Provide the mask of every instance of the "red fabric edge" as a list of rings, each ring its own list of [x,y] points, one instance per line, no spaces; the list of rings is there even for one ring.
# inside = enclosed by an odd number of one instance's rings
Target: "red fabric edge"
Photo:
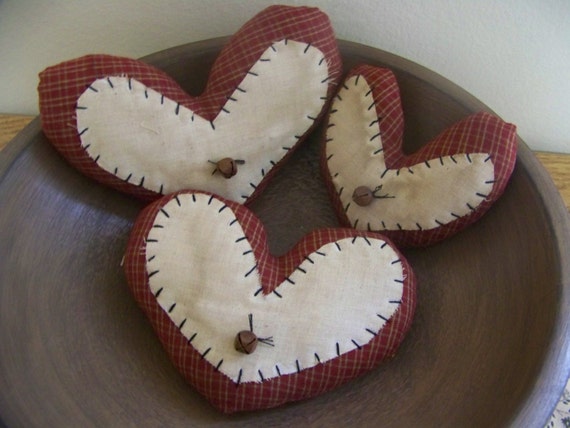
[[[392,71],[385,68],[366,65],[355,66],[345,77],[345,81],[355,75],[363,75],[373,90],[377,116],[381,118],[380,123],[386,166],[391,169],[401,168],[439,157],[461,153],[490,153],[493,161],[496,183],[487,198],[470,214],[432,230],[396,231],[382,230],[376,231],[393,240],[400,248],[429,246],[448,238],[456,234],[481,218],[502,195],[507,185],[516,163],[517,144],[516,127],[487,112],[479,112],[472,114],[446,129],[411,155],[406,155],[402,150],[404,126],[404,117],[397,80]],[[342,226],[352,227],[331,178],[326,157],[326,134],[322,137],[321,152],[321,169],[333,207]],[[331,117],[326,116],[326,125]],[[413,201],[410,201],[410,208],[413,209]]]
[[[384,327],[368,344],[335,359],[295,374],[282,376],[259,383],[245,383],[238,386],[204,359],[187,341],[157,302],[149,287],[145,256],[145,239],[160,208],[179,194],[194,192],[186,191],[167,196],[151,204],[142,211],[135,224],[127,246],[124,267],[130,288],[136,300],[148,318],[174,364],[186,380],[211,402],[218,409],[225,413],[274,407],[285,403],[315,396],[340,385],[370,370],[382,361],[392,358],[411,326],[416,304],[416,280],[410,265],[389,240],[385,239],[400,257],[405,277],[403,297],[401,306]],[[245,206],[217,197],[234,211],[248,238],[256,257],[265,291],[269,292],[277,285],[303,260],[304,256],[328,242],[348,237],[369,237],[378,238],[377,234],[346,229],[325,229],[312,232],[306,236],[286,255],[275,259],[268,252],[265,230],[258,218]]]
[[[147,201],[156,199],[163,195],[144,188],[134,183],[126,182],[99,167],[82,148],[74,118],[77,100],[90,83],[99,78],[116,75],[127,75],[140,81],[149,87],[191,109],[209,120],[213,119],[252,66],[259,58],[262,52],[274,42],[285,38],[311,44],[323,52],[328,63],[330,79],[327,95],[330,99],[341,73],[342,64],[333,29],[327,15],[316,8],[281,6],[270,6],[254,16],[236,33],[222,49],[212,68],[205,91],[198,97],[190,97],[168,75],[154,67],[136,60],[108,55],[89,55],[52,66],[40,73],[39,92],[39,104],[42,127],[46,136],[65,159],[74,167],[89,177],[103,184]],[[258,185],[256,191],[244,202],[249,204],[261,193],[276,171],[291,155],[313,130],[327,109],[325,104],[313,126],[305,132],[284,158],[272,168]]]

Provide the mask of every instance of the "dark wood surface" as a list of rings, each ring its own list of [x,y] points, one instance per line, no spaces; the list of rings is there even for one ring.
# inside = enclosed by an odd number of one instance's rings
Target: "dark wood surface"
[[[372,372],[320,397],[270,410],[227,416],[218,413],[177,374],[128,290],[119,264],[132,223],[143,204],[90,181],[69,167],[44,138],[36,118],[0,154],[0,420],[7,426],[391,426],[542,426],[556,405],[570,367],[568,333],[570,228],[567,212],[548,174],[522,141],[514,174],[504,195],[483,219],[455,237],[433,247],[404,251],[418,277],[418,307],[414,325],[396,357]],[[303,234],[317,227],[336,225],[318,169],[318,131],[291,159],[252,207],[267,226],[272,251],[277,255],[289,249]],[[448,125],[472,112],[488,108],[458,87],[420,66],[378,50],[347,42],[340,42],[346,69],[359,62],[389,66],[397,72],[406,116],[406,150],[413,151]],[[202,90],[210,66],[225,39],[218,39],[181,46],[144,58],[170,73],[188,92],[196,94]]]

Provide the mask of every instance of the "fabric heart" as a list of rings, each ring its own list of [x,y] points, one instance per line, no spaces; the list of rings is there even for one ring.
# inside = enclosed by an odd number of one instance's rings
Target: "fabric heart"
[[[327,16],[316,8],[273,6],[256,15],[232,37],[215,62],[205,91],[198,97],[189,96],[166,74],[139,61],[105,55],[91,55],[65,62],[47,69],[40,74],[39,94],[42,123],[46,136],[70,163],[87,175],[103,183],[145,199],[153,199],[178,190],[196,188],[212,192],[241,203],[251,202],[261,191],[280,163],[287,158],[317,123],[340,75],[341,63],[333,31]],[[226,172],[219,161],[228,161],[230,170]]]
[[[393,245],[380,235],[346,229],[328,229],[313,232],[300,241],[291,252],[277,259],[269,254],[264,230],[259,220],[244,206],[207,193],[186,191],[160,198],[147,207],[138,218],[128,244],[124,266],[132,292],[149,319],[173,362],[187,380],[215,406],[225,412],[267,408],[319,394],[363,373],[395,353],[411,324],[415,305],[415,279],[409,264]],[[259,338],[256,350],[250,354],[237,351],[234,344],[239,331],[252,332]]]
[[[481,217],[502,194],[513,170],[516,159],[516,127],[488,113],[478,113],[468,117],[448,129],[409,157],[402,152],[404,122],[399,90],[395,76],[390,70],[362,64],[350,71],[331,105],[322,153],[322,163],[324,174],[335,209],[342,224],[362,230],[379,231],[401,246],[421,246],[435,243],[453,235]]]

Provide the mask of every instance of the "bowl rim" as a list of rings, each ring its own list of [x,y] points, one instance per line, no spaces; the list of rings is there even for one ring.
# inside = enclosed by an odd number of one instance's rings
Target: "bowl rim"
[[[558,304],[555,308],[554,326],[549,343],[549,349],[545,350],[544,362],[537,373],[536,382],[525,398],[511,422],[512,426],[526,426],[545,423],[555,407],[565,386],[570,368],[570,315],[564,310],[570,306],[570,263],[562,262],[570,259],[570,215],[551,177],[524,141],[518,137],[519,145],[517,160],[523,167],[539,197],[549,222],[550,231],[558,258],[556,266],[552,266],[560,280],[558,287]],[[481,110],[496,114],[485,104],[461,87],[439,74],[413,61],[383,50],[355,42],[339,39],[338,43],[340,51],[350,50],[356,47],[367,56],[376,58],[387,66],[404,73],[410,74],[443,92],[468,109],[476,111]],[[17,159],[33,141],[33,137],[41,133],[41,119],[37,115],[0,153],[0,183]],[[165,49],[140,58],[144,62],[158,62],[165,59],[166,54],[170,57],[178,50],[183,51],[191,44],[195,52],[210,51],[223,45],[230,36],[223,36],[184,44]]]
[[[549,222],[551,234],[555,241],[555,249],[557,253],[557,266],[552,267],[556,270],[560,279],[559,290],[559,303],[556,309],[555,321],[549,348],[545,353],[544,363],[537,374],[536,383],[520,407],[518,414],[511,421],[512,426],[526,427],[530,425],[545,423],[553,412],[563,391],[570,373],[570,316],[565,313],[564,309],[570,307],[570,264],[561,263],[565,260],[570,260],[570,216],[559,192],[549,174],[525,142],[517,135],[518,145],[517,162],[520,162],[539,196]],[[393,53],[374,47],[356,42],[337,38],[338,46],[342,56],[343,52],[357,48],[364,56],[377,59],[388,67],[403,73],[410,74],[446,94],[471,111],[486,111],[498,116],[491,108],[466,90],[440,74],[418,63]],[[156,62],[164,59],[178,50],[183,51],[190,43],[198,51],[207,51],[225,45],[230,36],[222,36],[184,44],[156,52],[139,59],[146,62]],[[556,378],[557,382],[553,384],[544,379]],[[548,415],[543,409],[548,409]]]

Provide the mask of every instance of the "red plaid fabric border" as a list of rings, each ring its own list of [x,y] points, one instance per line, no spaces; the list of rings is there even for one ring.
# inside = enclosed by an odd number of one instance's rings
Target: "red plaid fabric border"
[[[161,71],[139,61],[106,55],[89,55],[48,68],[41,73],[39,86],[40,114],[44,133],[54,146],[72,166],[91,178],[124,192],[133,194],[141,199],[151,199],[156,197],[154,193],[143,188],[124,181],[100,168],[82,147],[80,137],[76,128],[75,113],[78,98],[94,80],[107,76],[127,75],[175,100],[181,100],[181,103],[189,107],[196,107],[196,102],[186,95],[184,91],[167,75]]]
[[[314,396],[338,386],[376,366],[380,362],[393,356],[411,325],[416,303],[415,276],[405,258],[396,250],[403,267],[405,280],[401,306],[384,327],[368,344],[327,362],[294,374],[280,376],[261,382],[250,382],[237,385],[208,362],[195,350],[160,306],[150,289],[145,256],[146,238],[160,209],[177,195],[171,195],[154,202],[143,210],[135,224],[127,249],[124,266],[129,285],[135,298],[151,322],[159,338],[173,362],[185,379],[210,401],[214,406],[227,413],[273,407],[284,403]],[[279,258],[269,256],[265,233],[261,222],[244,206],[225,200],[224,203],[234,211],[251,245],[258,263],[258,269],[265,292],[270,292],[280,283],[299,265],[306,255],[327,243],[348,237],[379,237],[374,234],[346,229],[327,229],[313,232],[300,241],[290,253]]]
[[[280,40],[287,39],[308,43],[322,51],[326,58],[332,74],[329,89],[329,94],[333,93],[340,77],[342,64],[333,29],[327,16],[318,9],[304,7],[271,6],[261,12],[249,21],[231,38],[229,42],[222,50],[212,69],[206,91],[211,100],[200,112],[208,117],[213,117],[217,114],[229,95],[236,87],[243,78],[249,68],[272,43]]]
[[[122,180],[102,169],[88,155],[82,147],[75,120],[75,111],[78,98],[94,80],[110,76],[125,75],[131,77],[180,104],[191,109],[208,120],[215,118],[226,101],[264,51],[274,42],[285,39],[303,42],[319,48],[326,58],[330,73],[328,96],[332,94],[340,77],[342,64],[333,29],[327,16],[316,8],[277,6],[272,6],[261,12],[250,20],[234,35],[223,49],[214,64],[204,93],[198,97],[190,97],[168,75],[153,67],[136,60],[106,55],[90,55],[65,62],[48,68],[41,73],[38,89],[40,101],[40,112],[44,133],[62,155],[76,168],[88,176],[104,184],[146,200],[151,200],[161,196],[142,187]],[[258,196],[277,169],[272,168],[247,201],[249,203]],[[314,125],[299,138],[297,143],[280,162],[281,165],[312,130],[326,111],[324,107]]]
[[[494,167],[495,182],[492,190],[479,207],[468,215],[431,230],[397,231],[380,230],[379,232],[390,238],[400,247],[410,247],[431,245],[455,234],[482,217],[493,204],[503,193],[515,166],[517,149],[516,127],[486,112],[479,112],[466,118],[447,129],[412,155],[407,155],[402,151],[404,126],[404,116],[401,103],[399,88],[394,74],[388,69],[364,65],[360,65],[351,70],[344,79],[359,75],[365,77],[373,92],[377,116],[381,119],[379,124],[386,167],[392,169],[407,167],[429,160],[460,153],[486,153],[490,154]],[[330,176],[323,143],[321,162],[329,193],[341,224],[351,226]],[[414,201],[410,201],[410,211],[414,210]]]

